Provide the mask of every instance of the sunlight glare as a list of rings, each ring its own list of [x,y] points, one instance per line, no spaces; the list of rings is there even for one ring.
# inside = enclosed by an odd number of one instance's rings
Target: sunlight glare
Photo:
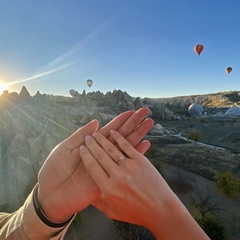
[[[5,89],[6,91],[6,87],[4,83],[0,80],[0,94],[2,94]]]

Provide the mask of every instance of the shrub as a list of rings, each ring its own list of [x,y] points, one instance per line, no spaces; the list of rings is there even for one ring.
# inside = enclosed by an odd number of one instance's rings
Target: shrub
[[[231,172],[222,172],[218,175],[216,183],[218,188],[218,189],[226,195],[230,197],[236,197],[237,193],[238,194],[240,187],[240,183],[239,179],[233,176]]]
[[[212,240],[224,240],[226,239],[225,234],[225,228],[223,224],[219,219],[212,215],[207,215],[209,216],[201,217],[196,218],[196,220],[201,227],[210,238]]]
[[[142,226],[127,223],[118,221],[114,221],[116,228],[117,228],[120,235],[124,240],[137,240],[135,239],[142,240],[156,240],[156,238],[149,230]]]
[[[196,142],[202,140],[202,136],[201,133],[197,130],[194,130],[190,131],[188,135],[188,139],[190,139]]]

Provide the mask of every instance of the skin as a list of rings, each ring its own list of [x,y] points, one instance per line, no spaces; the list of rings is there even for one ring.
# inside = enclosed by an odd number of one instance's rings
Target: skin
[[[86,170],[80,157],[79,147],[83,144],[86,136],[89,135],[98,130],[99,124],[97,120],[93,120],[93,121],[79,129],[67,139],[54,148],[46,160],[39,172],[38,179],[39,188],[38,189],[38,199],[43,210],[47,217],[54,222],[62,222],[69,218],[72,215],[84,209],[100,196],[101,193],[98,187]],[[145,134],[150,130],[154,123],[152,119],[146,118],[149,113],[148,108],[142,108],[136,112],[132,111],[128,111],[121,114],[115,118],[108,124],[99,130],[100,133],[114,143],[114,139],[110,135],[109,130],[113,129],[117,130],[123,134],[137,151],[144,153],[150,146],[149,141],[141,141]]]
[[[177,239],[182,240],[190,239],[201,240],[209,239],[208,237],[199,226],[159,173],[145,156],[140,152],[136,151],[127,140],[118,132],[111,130],[110,132],[117,145],[113,144],[101,134],[96,132],[85,137],[85,145],[80,146],[80,154],[85,167],[101,191],[101,195],[93,204],[110,218],[144,226],[154,233],[158,239],[165,240]],[[123,159],[119,160],[121,156],[128,156]]]

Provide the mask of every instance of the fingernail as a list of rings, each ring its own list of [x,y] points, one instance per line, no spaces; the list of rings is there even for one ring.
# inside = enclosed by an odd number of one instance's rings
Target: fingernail
[[[85,141],[90,141],[88,140],[92,139],[92,137],[88,135],[85,137]]]
[[[80,146],[80,151],[84,149],[86,147],[83,145]]]
[[[96,133],[98,132],[93,132],[92,135],[95,139],[96,138],[98,134]]]
[[[113,135],[117,132],[114,130],[110,130],[110,134]]]
[[[152,115],[152,111],[148,108],[148,115]]]

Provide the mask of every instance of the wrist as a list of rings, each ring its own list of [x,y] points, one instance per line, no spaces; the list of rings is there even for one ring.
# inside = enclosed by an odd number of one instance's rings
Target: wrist
[[[162,205],[160,211],[155,211],[156,217],[157,218],[153,218],[156,222],[149,228],[158,239],[176,239],[183,240],[187,239],[204,240],[208,240],[209,238],[201,228],[196,222],[187,209],[173,192],[170,196],[169,201]]]
[[[38,189],[39,191],[38,185],[37,185],[34,190],[33,195],[33,202],[34,208],[36,212],[36,213],[43,223],[50,227],[55,228],[59,228],[64,227],[71,221],[74,216],[74,215],[71,216],[62,220],[55,220],[55,218],[51,218],[44,210],[40,202],[39,203],[38,193]]]

